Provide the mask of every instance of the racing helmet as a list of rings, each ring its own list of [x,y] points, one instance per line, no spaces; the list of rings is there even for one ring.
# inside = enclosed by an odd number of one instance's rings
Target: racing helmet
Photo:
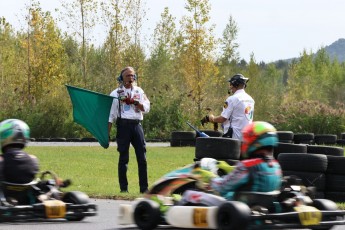
[[[7,146],[11,145],[15,145],[21,148],[24,148],[28,142],[30,138],[30,129],[28,125],[24,122],[20,120],[16,119],[9,119],[2,121],[0,124],[0,145],[1,149],[2,149]]]
[[[242,159],[243,158],[244,159],[252,157],[253,153],[258,150],[267,147],[272,147],[272,148],[278,145],[278,138],[276,129],[269,123],[267,122],[260,121],[256,121],[249,124],[245,127],[244,127],[242,131],[243,141],[241,148]]]
[[[247,83],[249,80],[249,78],[245,78],[242,74],[237,74],[235,75],[228,80],[229,83],[230,81],[230,84],[236,88],[240,85],[244,85],[246,88]]]

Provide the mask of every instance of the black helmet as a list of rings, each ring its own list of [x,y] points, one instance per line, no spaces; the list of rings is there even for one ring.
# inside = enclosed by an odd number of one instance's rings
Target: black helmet
[[[249,78],[245,78],[242,74],[238,74],[234,75],[231,79],[229,79],[230,84],[237,88],[240,85],[244,85],[246,88],[246,85],[249,80]]]

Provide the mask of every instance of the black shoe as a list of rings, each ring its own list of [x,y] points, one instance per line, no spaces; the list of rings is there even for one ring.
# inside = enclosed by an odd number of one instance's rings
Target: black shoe
[[[120,193],[128,193],[128,190],[121,190]]]
[[[140,189],[140,193],[142,193],[142,194],[147,192],[149,190],[146,188],[144,189]]]

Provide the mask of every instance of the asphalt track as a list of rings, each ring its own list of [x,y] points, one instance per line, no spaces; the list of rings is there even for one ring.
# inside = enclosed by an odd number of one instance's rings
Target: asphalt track
[[[129,203],[130,201],[115,200],[95,199],[90,200],[97,205],[98,211],[98,215],[93,217],[86,217],[83,221],[77,222],[69,222],[61,219],[48,221],[43,220],[37,221],[26,221],[11,223],[0,223],[0,230],[59,230],[63,229],[70,230],[114,230],[119,229],[128,230],[139,229],[134,226],[136,225],[121,226],[117,224],[118,205],[122,203]],[[30,142],[28,146],[101,146],[96,142]],[[154,146],[165,147],[170,146],[170,143],[164,142],[148,142],[146,146]],[[345,230],[345,225],[343,226],[336,226],[331,229],[333,230]],[[161,226],[157,229],[163,229],[167,230],[178,229],[167,226]],[[112,142],[109,146],[116,146],[116,142]]]
[[[96,216],[86,218],[82,221],[78,222],[69,222],[61,219],[48,221],[27,221],[11,223],[0,223],[0,230],[65,230],[114,230],[118,229],[129,230],[137,229],[134,225],[122,226],[117,225],[117,215],[118,205],[122,203],[128,203],[131,201],[111,200],[95,199],[91,199],[98,207],[98,215]],[[159,229],[170,230],[177,229],[168,226],[159,226],[158,230]],[[345,230],[345,225],[343,226],[336,226],[331,230]]]

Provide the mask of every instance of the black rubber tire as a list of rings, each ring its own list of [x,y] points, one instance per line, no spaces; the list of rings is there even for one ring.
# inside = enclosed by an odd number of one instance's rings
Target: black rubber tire
[[[66,142],[66,138],[52,138],[48,141],[51,142]]]
[[[331,200],[335,202],[344,203],[345,203],[345,199],[344,192],[338,192],[330,191],[326,191],[325,194],[325,198]]]
[[[141,200],[136,206],[134,210],[134,221],[138,228],[142,230],[148,230],[155,229],[158,225],[160,223],[161,217],[160,213],[159,206],[158,204],[152,201],[146,200]]]
[[[49,142],[50,138],[36,138],[36,142]]]
[[[345,175],[331,174],[326,174],[326,187],[327,191],[345,192]]]
[[[222,131],[207,130],[200,130],[200,131],[205,133],[206,134],[211,137],[222,137],[223,133]]]
[[[294,135],[295,134],[291,131],[277,131],[278,138],[279,142],[290,143],[292,143]]]
[[[322,172],[326,172],[328,163],[326,155],[316,154],[291,153],[281,153],[278,158],[278,160],[281,166],[283,171],[285,170],[290,171],[312,172],[316,172],[318,173]]]
[[[345,139],[345,132],[342,132],[340,135],[340,139]]]
[[[308,145],[307,148],[307,153],[322,154],[326,155],[339,156],[344,156],[344,149],[339,147],[328,146],[324,146]]]
[[[312,172],[290,171],[283,171],[283,175],[286,176],[290,176],[294,175],[297,176],[302,179],[302,184],[306,186],[307,187],[311,186],[316,188],[318,192],[322,192],[325,191],[326,183],[326,174],[322,173]]]
[[[294,134],[294,139],[293,139],[295,144],[312,144],[314,141],[314,133],[298,133]]]
[[[173,147],[186,147],[190,146],[194,147],[195,145],[195,139],[187,140],[178,140],[174,139],[176,140],[171,140],[170,142],[170,146]]]
[[[313,206],[318,209],[324,211],[334,211],[338,209],[337,206],[337,204],[331,200],[325,199],[314,199],[313,202]],[[319,230],[327,230],[332,229],[333,226],[322,226],[318,227],[312,228],[314,230],[318,229]],[[322,219],[322,221],[332,221],[336,220],[336,217],[331,217],[323,216]]]
[[[201,159],[207,157],[213,158],[216,159],[231,159],[238,160],[240,157],[240,153],[241,143],[239,140],[230,138],[214,137],[202,137],[196,139],[195,158]]]
[[[188,140],[195,139],[196,137],[196,133],[193,131],[175,131],[171,132],[171,140]]]
[[[174,131],[172,132],[171,133],[170,146],[173,147],[182,147],[191,146],[195,146],[196,133],[193,131]]]
[[[318,134],[314,136],[314,140],[315,144],[322,145],[332,144],[336,144],[337,136],[338,135],[328,134]]]
[[[307,146],[304,144],[299,144],[283,143],[279,142],[277,147],[276,145],[275,149],[274,147],[274,155],[275,159],[278,159],[280,153],[307,153]]]
[[[237,201],[228,201],[230,202],[226,202],[219,206],[216,216],[217,229],[222,230],[246,230],[250,221],[251,215],[251,211],[249,207],[244,203]]]
[[[82,137],[80,141],[83,142],[97,142],[97,139],[93,137],[84,137],[83,139]]]
[[[66,138],[66,141],[69,142],[80,142],[81,140],[81,138]]]
[[[343,147],[345,146],[345,139],[341,139],[337,140],[336,144]]]
[[[65,203],[80,204],[86,204],[90,203],[90,200],[87,194],[84,193],[79,191],[70,191],[72,192],[68,192],[63,196],[62,201],[67,202]],[[84,216],[78,216],[74,217],[67,217],[65,218],[69,221],[80,221],[84,219],[86,217]]]
[[[344,168],[345,162],[345,157],[341,156],[327,156],[328,162],[328,164],[326,172],[328,174],[336,174],[345,175],[345,166]]]

